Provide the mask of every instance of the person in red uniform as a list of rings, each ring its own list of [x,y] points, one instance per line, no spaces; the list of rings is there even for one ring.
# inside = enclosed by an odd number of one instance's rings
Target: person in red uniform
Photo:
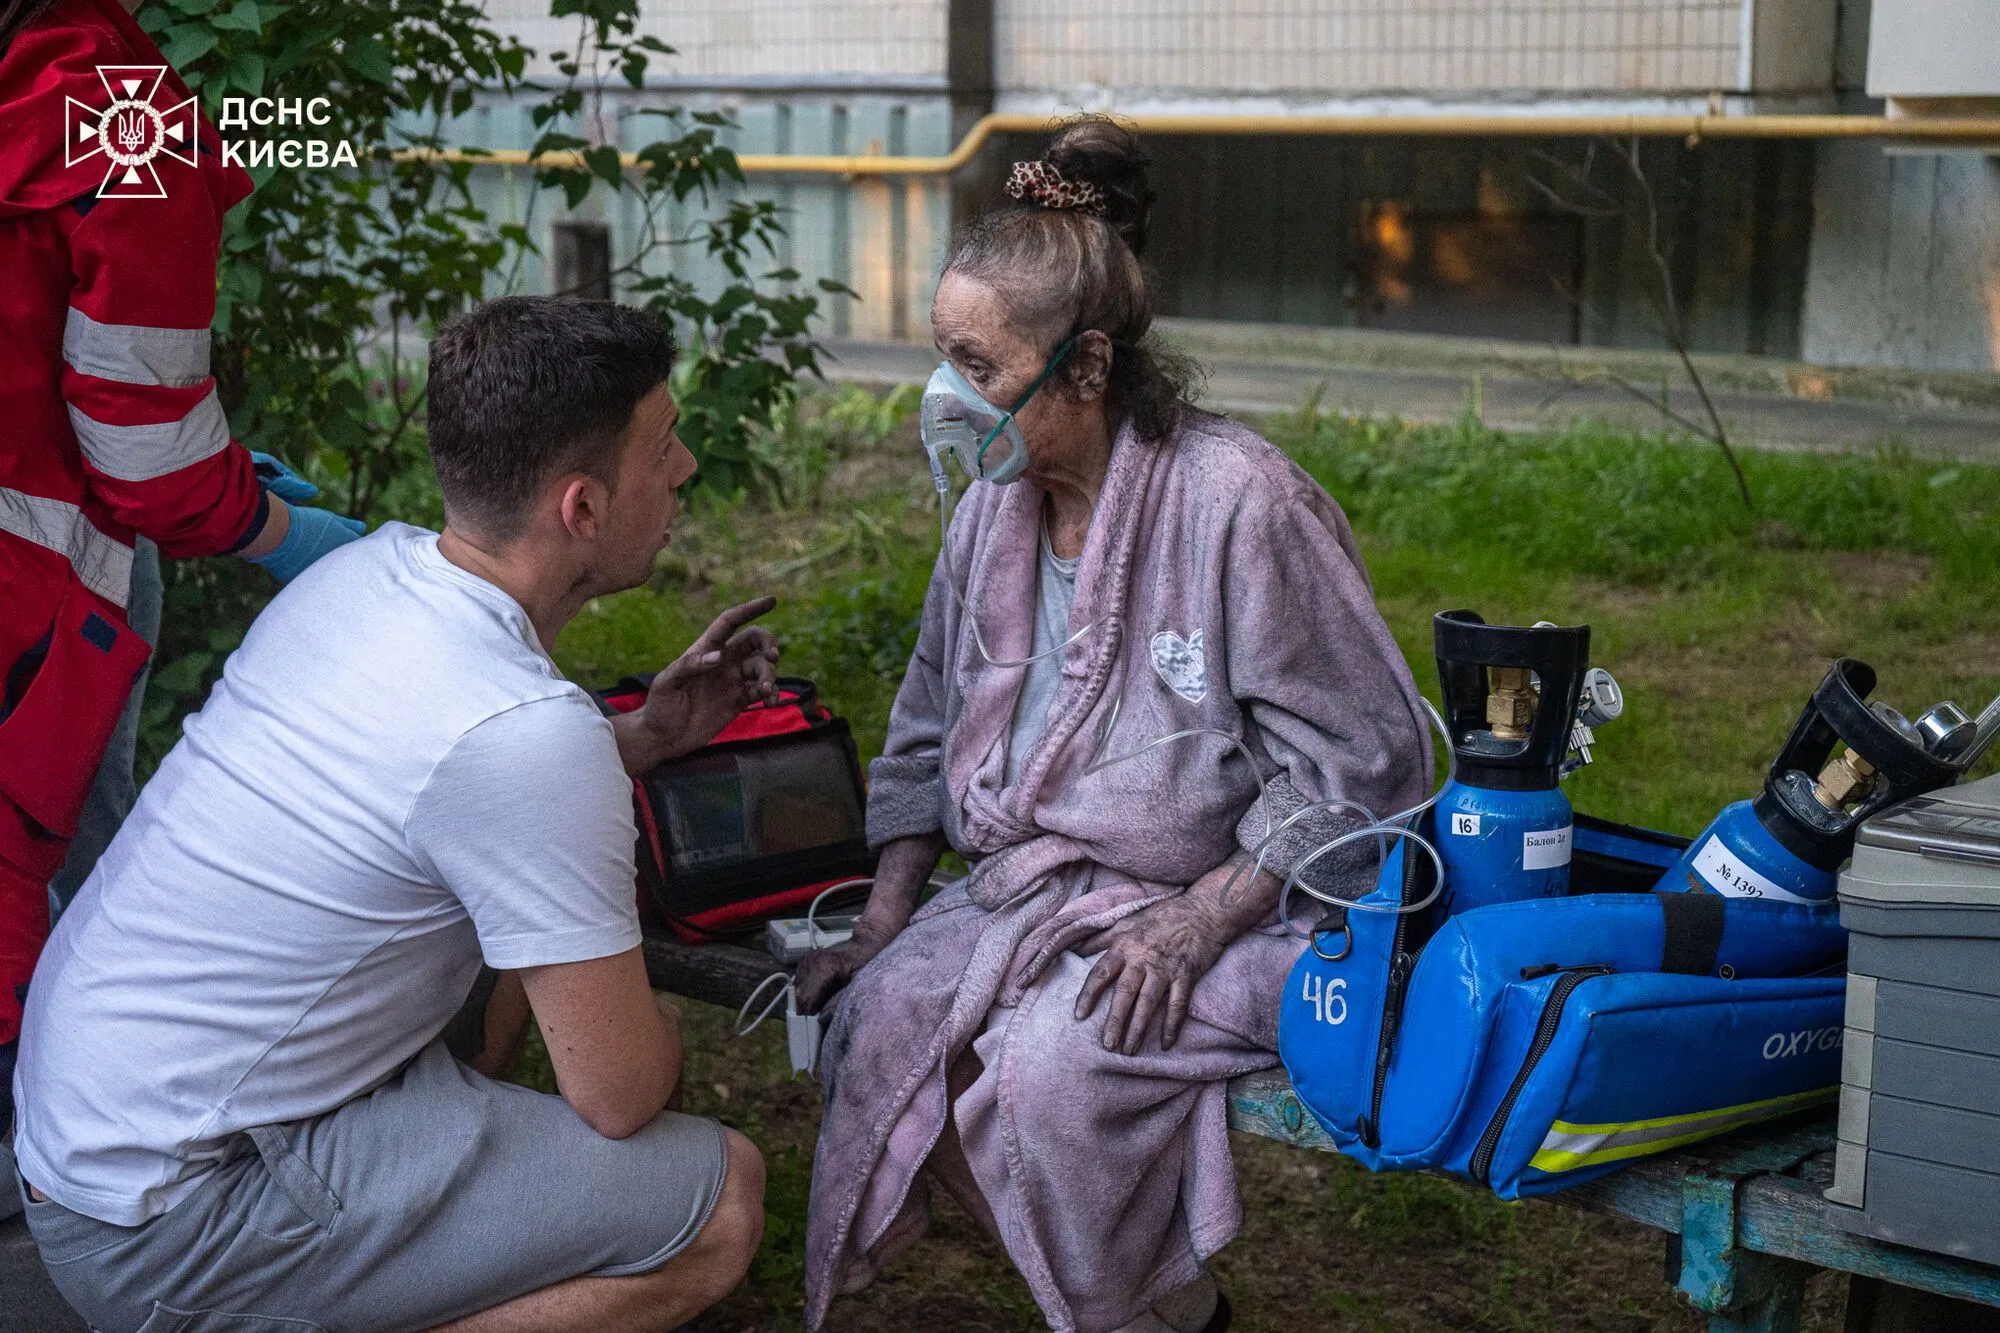
[[[156,46],[117,0],[0,0],[0,672],[0,1137],[11,1119],[11,1075],[23,995],[49,927],[49,890],[150,647],[128,622],[135,545],[148,538],[168,558],[236,553],[288,579],[324,552],[355,538],[362,525],[328,511],[286,505],[313,490],[281,464],[233,442],[210,371],[210,334],[223,215],[252,191],[247,172],[223,162],[217,132],[205,117],[196,117],[194,166],[164,151],[150,160],[164,197],[141,198],[108,187],[104,153],[69,162],[70,100],[100,110],[110,103],[99,66],[166,66]],[[151,104],[163,109],[191,95],[172,69],[166,69]]]

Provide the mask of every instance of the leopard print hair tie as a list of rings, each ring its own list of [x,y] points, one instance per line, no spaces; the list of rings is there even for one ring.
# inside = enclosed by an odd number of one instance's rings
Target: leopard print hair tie
[[[1069,181],[1051,164],[1044,160],[1014,162],[1005,190],[1010,197],[1049,210],[1072,210],[1098,216],[1106,214],[1108,201],[1102,189],[1093,183]]]

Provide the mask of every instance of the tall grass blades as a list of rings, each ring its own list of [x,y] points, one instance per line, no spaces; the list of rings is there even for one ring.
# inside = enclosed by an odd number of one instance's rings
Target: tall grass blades
[[[1624,584],[1683,586],[1742,570],[1760,549],[1855,551],[1893,549],[1932,557],[1944,579],[1990,581],[2000,554],[2000,470],[1920,459],[1903,452],[1828,457],[1759,453],[1742,460],[1759,500],[1760,520],[1745,516],[1724,459],[1696,443],[1584,425],[1558,434],[1507,434],[1468,420],[1437,426],[1325,414],[1310,405],[1272,423],[1272,437],[1338,498],[1356,527],[1380,543],[1477,553],[1495,562],[1593,576]]]

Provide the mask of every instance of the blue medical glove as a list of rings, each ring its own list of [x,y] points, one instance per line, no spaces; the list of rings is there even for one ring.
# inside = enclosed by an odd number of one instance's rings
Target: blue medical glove
[[[321,556],[362,536],[366,532],[365,523],[322,509],[292,505],[289,510],[290,525],[286,536],[272,552],[251,561],[267,570],[282,582],[289,582]]]
[[[276,457],[259,451],[251,451],[254,473],[260,486],[288,504],[301,504],[319,497],[319,488]]]

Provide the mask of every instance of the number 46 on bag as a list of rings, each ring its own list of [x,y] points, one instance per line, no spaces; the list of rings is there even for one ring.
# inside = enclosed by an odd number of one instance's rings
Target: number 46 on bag
[[[1322,988],[1322,978],[1316,973],[1306,972],[1302,988],[1302,999],[1312,1005],[1319,1019],[1329,1025],[1340,1025],[1347,1018],[1347,1005],[1345,996],[1335,993],[1346,988],[1346,978],[1326,978]]]

